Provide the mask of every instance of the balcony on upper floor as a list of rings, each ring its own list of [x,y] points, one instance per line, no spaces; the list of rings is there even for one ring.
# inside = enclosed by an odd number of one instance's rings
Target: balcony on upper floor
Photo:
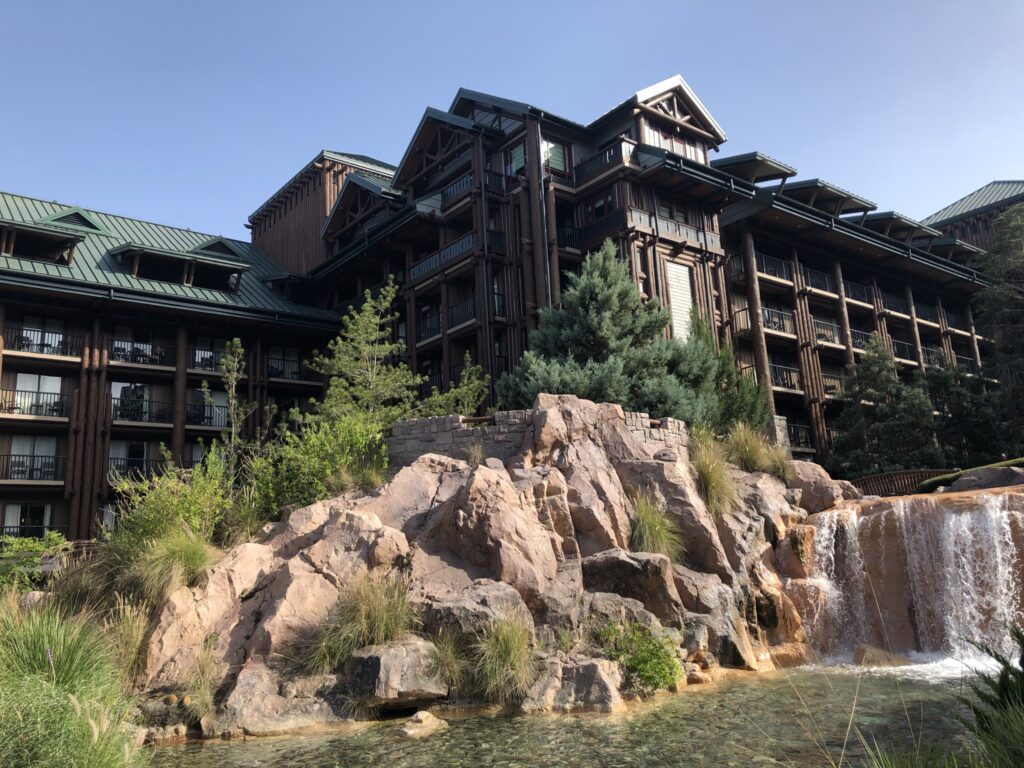
[[[837,345],[842,345],[843,341],[839,325],[834,322],[825,320],[814,319],[813,323],[816,341],[822,343]]]
[[[787,434],[789,441],[790,448],[795,451],[804,452],[814,450],[814,446],[811,427],[805,424],[787,423]]]
[[[802,391],[801,378],[799,368],[775,363],[769,363],[769,371],[772,387],[796,391]]]
[[[837,295],[837,284],[833,275],[823,271],[811,268],[803,265],[801,271],[805,282],[808,287],[815,290]]]
[[[448,305],[448,329],[453,329],[470,322],[476,318],[476,300],[474,296],[469,296]]]
[[[922,351],[925,364],[929,366],[941,367],[945,367],[947,363],[944,352],[938,348],[927,346],[922,346]]]
[[[110,362],[173,368],[176,363],[176,352],[174,346],[149,342],[140,342],[131,340],[114,338],[110,340],[108,347]]]
[[[84,340],[83,336],[67,334],[59,331],[49,331],[27,328],[17,328],[11,327],[4,330],[4,350],[8,352],[14,352],[62,357],[80,357],[83,348]]]
[[[574,175],[576,186],[582,186],[611,168],[617,167],[629,162],[635,149],[635,144],[627,141],[617,141],[601,151],[577,164],[574,169]]]
[[[917,358],[914,345],[912,343],[893,338],[892,343],[893,354],[898,359],[912,362],[916,362]]]
[[[709,250],[721,251],[721,239],[719,234],[707,230],[703,231],[693,225],[637,208],[631,207],[628,210],[628,225],[669,241],[677,243],[689,242],[700,248],[705,247]]]
[[[756,252],[756,259],[757,269],[760,274],[781,280],[788,281],[792,281],[793,274],[791,261],[759,252]]]
[[[148,478],[163,472],[166,462],[161,458],[156,459],[131,457],[112,457],[108,460],[108,471],[111,478],[120,477],[134,479]]]
[[[821,374],[823,390],[827,398],[841,398],[845,393],[847,386],[847,381],[846,377],[840,369],[823,369]]]
[[[187,406],[185,416],[186,426],[216,428],[225,428],[230,426],[229,409],[226,405],[193,402]]]
[[[844,278],[843,283],[845,298],[852,301],[859,302],[863,304],[872,304],[872,292],[870,287],[861,283]]]
[[[170,424],[173,420],[173,406],[171,402],[137,397],[111,397],[111,420],[117,422],[127,422],[153,424]]]
[[[409,281],[413,282],[453,262],[473,250],[476,244],[476,232],[470,232],[444,247],[434,252],[412,265],[409,271]]]
[[[0,481],[11,483],[46,483],[63,482],[65,477],[66,459],[62,456],[14,454],[0,454]]]
[[[763,307],[761,312],[762,318],[762,324],[765,331],[790,335],[795,335],[795,323],[793,313],[785,310]],[[734,328],[737,333],[749,332],[751,328],[751,313],[749,307],[734,311]]]
[[[416,340],[418,344],[433,338],[439,336],[441,332],[440,311],[436,310],[425,314],[421,314],[416,321]]]
[[[0,394],[0,413],[18,416],[24,416],[58,418],[66,418],[68,414],[69,400],[67,395],[60,393],[43,392],[26,390],[2,390]]]
[[[910,312],[910,308],[908,303],[906,297],[890,291],[882,291],[882,302],[885,309],[891,312],[909,316]]]
[[[853,349],[861,351],[865,350],[871,338],[872,332],[851,328],[851,338]]]
[[[915,312],[917,319],[938,325],[939,323],[939,314],[937,306],[919,301],[915,301]]]

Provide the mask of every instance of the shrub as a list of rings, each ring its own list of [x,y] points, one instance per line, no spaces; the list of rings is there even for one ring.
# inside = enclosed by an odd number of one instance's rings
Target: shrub
[[[654,637],[648,628],[638,624],[631,624],[624,629],[617,625],[608,625],[597,632],[597,639],[609,658],[619,661],[625,674],[625,681],[628,688],[644,695],[650,694],[656,690],[673,686],[681,677],[682,671],[672,644],[668,639]]]
[[[999,768],[1024,765],[1024,628],[1011,626],[1010,630],[1019,655],[1016,663],[992,648],[982,644],[975,646],[998,663],[998,672],[980,673],[976,682],[969,683],[974,698],[966,702],[974,718],[970,726],[980,745],[982,752],[992,765]]]
[[[432,640],[433,644],[429,670],[431,675],[444,683],[448,688],[450,697],[454,697],[459,692],[465,688],[470,678],[471,666],[465,645],[457,634],[446,629],[442,629]]]
[[[683,552],[679,528],[674,519],[670,517],[654,496],[645,492],[637,495],[633,500],[635,515],[633,522],[630,540],[630,546],[634,551],[664,554],[676,561]]]
[[[47,530],[41,538],[0,536],[0,590],[10,587],[23,591],[33,589],[45,580],[44,564],[48,559],[58,565],[70,550],[71,546],[59,532]]]
[[[303,667],[312,674],[321,674],[339,670],[355,650],[370,645],[386,643],[399,638],[411,630],[414,624],[415,616],[409,601],[409,584],[404,578],[392,575],[381,577],[367,576],[356,579],[343,593],[329,618],[319,629],[314,643],[304,653],[300,661]]]
[[[747,472],[765,472],[775,475],[788,484],[792,480],[792,471],[788,464],[788,456],[784,448],[773,445],[763,433],[743,422],[736,422],[730,428],[725,441],[726,454],[729,460]]]
[[[180,689],[180,696],[190,717],[196,723],[207,713],[213,709],[215,688],[218,681],[218,666],[213,655],[213,649],[218,637],[214,634],[206,637],[203,646],[184,681]]]
[[[477,679],[487,700],[494,703],[508,703],[521,700],[534,682],[537,672],[532,655],[532,634],[530,626],[520,618],[497,619],[485,627],[477,639],[474,648],[476,659],[475,670]]]
[[[690,460],[694,470],[698,493],[704,501],[709,512],[716,517],[720,516],[737,508],[739,504],[738,493],[733,479],[728,470],[725,453],[720,443],[712,439],[696,439],[691,442]]]
[[[476,440],[467,445],[464,452],[464,457],[466,461],[471,467],[481,465],[486,457],[484,443],[480,440]]]
[[[142,652],[142,648],[148,626],[148,615],[143,607],[130,602],[120,595],[116,595],[113,606],[104,619],[101,626],[110,643],[115,663],[120,672],[125,691],[130,692],[145,660]]]
[[[169,531],[160,537],[148,542],[140,556],[136,558],[128,574],[128,586],[150,606],[156,607],[162,604],[171,591],[183,585],[192,586],[203,573],[216,559],[218,552],[196,534],[186,528]]]

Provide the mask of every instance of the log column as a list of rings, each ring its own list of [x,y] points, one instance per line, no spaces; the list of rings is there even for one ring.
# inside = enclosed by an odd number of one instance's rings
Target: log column
[[[888,332],[884,305],[879,287],[876,278],[872,276],[871,283],[873,312],[875,324],[875,331],[881,338],[886,347],[890,353],[894,353],[891,337]]]
[[[980,352],[980,347],[972,310],[969,303],[965,307],[970,333],[972,351],[977,369],[980,372],[982,364]]]
[[[2,381],[3,367],[3,357],[5,337],[6,321],[6,307],[0,302],[0,381]],[[1,234],[4,230],[0,230]]]
[[[855,365],[855,358],[850,320],[846,301],[844,281],[841,264],[838,259],[832,259],[833,272],[839,304],[839,319],[844,348],[844,365],[848,370]]]
[[[533,265],[536,290],[536,299],[538,307],[550,306],[550,291],[551,287],[548,274],[550,266],[546,252],[546,239],[543,234],[544,222],[541,212],[541,197],[544,193],[543,188],[543,175],[539,139],[539,125],[535,119],[528,119],[525,139],[527,168],[527,183],[525,188],[528,193],[529,214],[531,238],[533,245]]]
[[[941,297],[937,297],[937,306],[940,329],[940,335],[943,352],[949,366],[952,368],[957,368],[957,362],[948,321],[942,301]]]
[[[554,186],[550,177],[545,186],[546,203],[548,258],[551,284],[552,306],[558,307],[561,303],[559,256],[557,240],[557,228]]]
[[[807,287],[797,250],[792,248],[794,313],[795,328],[798,342],[802,384],[805,406],[809,412],[818,458],[822,457],[826,454],[827,432],[824,414],[824,404],[825,396],[820,361],[816,347],[816,336],[809,304]]]
[[[529,193],[529,183],[527,179],[520,177],[519,202],[521,255],[523,272],[523,281],[525,292],[525,312],[528,330],[533,331],[537,326],[537,311],[539,304],[537,289],[537,281],[535,277],[533,240],[530,234]]]
[[[445,389],[449,381],[450,365],[450,344],[448,334],[448,312],[449,308],[448,293],[448,287],[447,283],[442,281],[440,285],[441,294],[439,311],[439,326],[441,333],[441,347],[442,351],[441,370],[441,379],[442,383],[441,390]]]
[[[766,388],[770,395],[769,404],[773,415],[775,411],[774,395],[772,391],[769,362],[763,324],[763,314],[753,235],[745,227],[742,233],[745,271],[747,276],[748,310],[754,347],[755,367],[759,380],[766,383]]]
[[[920,332],[917,322],[916,307],[911,286],[908,283],[905,288],[905,299],[908,305],[908,310],[911,320],[912,335],[914,343],[916,357],[921,370],[925,371],[925,362],[922,343],[920,337]]]
[[[185,462],[185,438],[187,403],[187,371],[189,359],[188,350],[188,334],[184,325],[179,324],[176,330],[175,367],[173,386],[172,431],[172,442],[171,451],[174,459],[179,465]]]

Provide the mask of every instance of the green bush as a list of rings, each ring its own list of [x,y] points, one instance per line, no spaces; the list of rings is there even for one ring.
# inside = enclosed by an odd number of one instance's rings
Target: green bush
[[[162,604],[173,590],[181,586],[193,586],[206,569],[215,562],[218,552],[201,537],[187,528],[169,530],[159,537],[148,542],[127,573],[124,586],[145,601],[149,605],[155,608]]]
[[[682,670],[671,642],[667,639],[660,639],[653,636],[649,629],[639,624],[631,624],[625,628],[611,623],[597,632],[597,640],[609,658],[620,662],[625,675],[625,681],[628,688],[642,694],[647,695],[659,689],[668,688],[676,684],[682,676]]]
[[[957,480],[963,475],[976,469],[986,468],[1011,467],[1024,467],[1024,457],[1017,458],[962,470],[931,478],[921,483],[916,487],[915,492],[920,494],[931,493],[941,486],[946,486]]]
[[[774,475],[788,483],[792,481],[792,472],[788,463],[789,458],[784,448],[772,445],[764,433],[739,420],[731,426],[726,436],[724,445],[727,459],[746,472],[766,472]]]
[[[145,661],[143,646],[149,622],[148,614],[144,607],[131,602],[116,594],[114,604],[102,621],[102,628],[111,645],[116,666],[120,672],[125,691],[131,691]]]
[[[991,765],[999,768],[1024,765],[1024,627],[1010,627],[1011,634],[1017,646],[1018,658],[1016,662],[988,646],[981,644],[975,646],[998,663],[998,672],[980,673],[976,681],[969,684],[974,697],[965,701],[974,717],[970,727],[979,742],[983,754]]]
[[[407,579],[392,575],[381,577],[367,575],[356,579],[342,594],[330,617],[319,629],[314,643],[304,651],[299,661],[310,674],[322,674],[340,670],[352,653],[365,646],[386,643],[400,638],[414,628],[415,616],[409,601],[409,585]]]
[[[10,587],[25,591],[38,587],[45,580],[44,562],[49,560],[56,565],[69,553],[71,546],[60,533],[52,530],[45,532],[42,538],[28,537],[12,537],[0,536],[0,590]]]
[[[532,632],[530,626],[520,618],[498,619],[485,627],[476,641],[474,648],[476,658],[475,669],[476,678],[487,700],[494,703],[511,703],[522,699],[536,678],[537,671],[532,654]]]
[[[450,698],[454,697],[465,688],[470,681],[471,671],[471,664],[464,641],[457,634],[443,628],[432,640],[433,646],[430,661],[430,674],[445,684],[448,688]]]
[[[720,443],[711,437],[703,436],[694,431],[695,438],[691,440],[690,459],[694,471],[698,493],[704,501],[709,513],[717,517],[734,510],[739,506],[738,492],[733,478],[729,473],[725,452]]]
[[[218,667],[213,654],[213,649],[218,637],[214,634],[205,638],[203,646],[179,690],[180,699],[193,722],[197,722],[206,714],[213,709],[215,691],[218,680]]]
[[[633,500],[635,515],[631,529],[630,546],[634,551],[664,554],[676,561],[683,554],[683,550],[679,528],[676,522],[666,511],[652,494],[644,492],[637,495]]]

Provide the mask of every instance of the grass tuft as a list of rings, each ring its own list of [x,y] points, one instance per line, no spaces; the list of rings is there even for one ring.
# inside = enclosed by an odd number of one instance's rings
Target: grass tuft
[[[519,618],[497,619],[483,629],[475,644],[476,662],[475,668],[476,676],[486,699],[493,703],[510,703],[522,700],[536,678],[537,672],[532,653],[532,630],[525,621]]]
[[[192,586],[205,571],[216,560],[218,552],[199,536],[187,529],[181,527],[151,541],[132,567],[132,578],[137,584],[142,597],[152,607],[160,606],[173,590],[181,586]]]
[[[792,481],[792,471],[788,464],[788,455],[784,448],[773,445],[764,434],[743,422],[736,422],[729,431],[725,440],[725,449],[728,460],[747,472],[766,472],[774,475],[788,484]]]
[[[676,522],[650,492],[641,492],[632,499],[635,515],[632,526],[630,545],[633,551],[663,554],[675,561],[684,553],[679,528]]]
[[[125,691],[130,693],[145,661],[143,646],[149,622],[148,615],[144,607],[130,602],[118,593],[114,599],[114,604],[102,621],[102,628],[110,642],[116,664],[120,672]]]
[[[444,683],[448,688],[448,694],[450,698],[455,698],[460,692],[464,690],[470,681],[471,673],[471,663],[468,657],[466,645],[457,634],[447,629],[443,629],[432,639],[433,649],[431,654],[429,671],[431,675]]]
[[[725,452],[720,443],[712,438],[702,436],[691,443],[690,459],[694,470],[698,493],[704,501],[709,513],[716,518],[739,508],[739,499],[737,489],[734,481],[728,470]]]
[[[478,439],[468,444],[464,450],[464,456],[465,460],[471,467],[479,465],[483,463],[486,457],[485,447],[483,441]]]
[[[181,687],[180,698],[183,702],[187,701],[186,709],[193,722],[197,722],[206,714],[213,709],[215,692],[218,680],[218,667],[213,654],[213,648],[217,639],[216,635],[210,635],[205,639],[203,647],[192,666]]]
[[[355,650],[370,645],[382,644],[398,639],[409,632],[414,626],[415,616],[409,601],[409,582],[404,578],[393,575],[378,577],[367,575],[355,580],[343,593],[328,620],[319,628],[316,639],[300,658],[301,665],[311,674],[322,674],[339,671]]]

